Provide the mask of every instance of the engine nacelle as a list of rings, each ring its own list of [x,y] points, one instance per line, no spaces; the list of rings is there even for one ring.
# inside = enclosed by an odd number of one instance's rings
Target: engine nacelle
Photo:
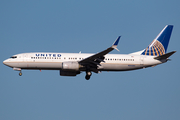
[[[68,71],[60,70],[60,75],[63,76],[77,76],[75,75],[80,74],[80,71]]]
[[[63,62],[62,65],[62,69],[65,70],[71,70],[78,71],[80,67],[79,63],[77,62]]]

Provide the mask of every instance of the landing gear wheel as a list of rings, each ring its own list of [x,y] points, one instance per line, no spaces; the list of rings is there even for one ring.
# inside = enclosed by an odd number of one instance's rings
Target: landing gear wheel
[[[19,76],[22,76],[22,73],[20,71]]]
[[[87,71],[86,74],[85,79],[88,80],[89,80],[92,74],[91,71]]]
[[[90,78],[89,74],[88,76],[87,74],[85,77],[86,80],[89,80]]]

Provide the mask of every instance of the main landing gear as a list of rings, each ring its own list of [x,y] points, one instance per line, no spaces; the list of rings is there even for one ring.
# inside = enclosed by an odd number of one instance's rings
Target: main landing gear
[[[88,80],[89,80],[92,74],[91,71],[86,71],[86,74],[85,79]]]

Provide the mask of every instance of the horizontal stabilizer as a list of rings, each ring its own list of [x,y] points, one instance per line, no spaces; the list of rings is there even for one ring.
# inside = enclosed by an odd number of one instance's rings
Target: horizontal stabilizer
[[[158,56],[153,59],[160,60],[167,59],[168,58],[177,51],[172,51],[172,52],[159,56]]]

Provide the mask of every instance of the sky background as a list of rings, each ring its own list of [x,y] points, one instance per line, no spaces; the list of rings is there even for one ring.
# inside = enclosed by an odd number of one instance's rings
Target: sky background
[[[149,1],[139,0],[89,0],[32,0],[28,1],[24,0],[1,0],[0,3],[0,62],[0,120],[94,120],[171,120],[179,120],[180,116],[180,65],[179,61],[180,43],[180,1],[176,0],[153,0]],[[110,46],[119,35],[122,35],[118,46],[119,52],[115,50],[110,53],[117,54],[126,54],[141,50],[147,47],[158,34],[167,24],[174,25],[174,27],[168,49],[168,53],[175,50],[178,52],[170,57],[171,61],[155,67],[126,72],[103,72],[99,74],[94,73],[89,81],[85,80],[85,72],[75,77],[65,77],[59,76],[59,71],[52,71],[22,70],[23,75],[20,77],[18,71],[14,71],[1,63],[6,59],[15,54],[29,52],[62,52],[77,53],[81,51],[83,53],[95,53],[103,50]]]

